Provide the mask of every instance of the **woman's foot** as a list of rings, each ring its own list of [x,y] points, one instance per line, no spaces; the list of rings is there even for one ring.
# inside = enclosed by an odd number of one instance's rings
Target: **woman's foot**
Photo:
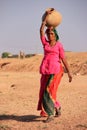
[[[52,114],[51,116],[47,116],[49,117],[43,122],[48,123],[49,123],[49,122],[54,120],[54,116]]]
[[[61,114],[61,107],[57,108],[55,108],[56,114],[55,112],[55,117],[59,117]]]

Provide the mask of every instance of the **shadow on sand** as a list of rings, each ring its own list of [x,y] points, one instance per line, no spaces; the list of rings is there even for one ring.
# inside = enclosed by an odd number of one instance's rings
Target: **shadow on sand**
[[[36,122],[41,121],[41,120],[37,118],[40,118],[40,116],[32,115],[25,115],[21,116],[13,115],[0,115],[0,120],[14,120],[24,122],[31,122],[35,121]]]

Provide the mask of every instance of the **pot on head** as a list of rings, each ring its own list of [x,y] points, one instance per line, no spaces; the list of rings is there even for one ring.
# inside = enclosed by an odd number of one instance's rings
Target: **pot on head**
[[[46,21],[46,26],[50,26],[57,27],[62,21],[62,15],[57,11],[53,8],[50,8],[45,11],[51,10],[51,11],[50,15],[49,13]],[[46,16],[46,11],[42,16],[42,22]]]

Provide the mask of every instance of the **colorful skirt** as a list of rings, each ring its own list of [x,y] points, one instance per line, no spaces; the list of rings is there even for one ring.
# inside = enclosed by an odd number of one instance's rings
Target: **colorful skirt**
[[[58,74],[54,74],[44,75],[42,73],[41,80],[41,86],[39,94],[39,99],[38,106],[37,110],[41,110],[41,116],[47,116],[54,115],[55,109],[55,108],[59,108],[60,106],[60,104],[57,100],[57,91],[61,78],[63,75],[63,70],[62,65],[60,71]]]

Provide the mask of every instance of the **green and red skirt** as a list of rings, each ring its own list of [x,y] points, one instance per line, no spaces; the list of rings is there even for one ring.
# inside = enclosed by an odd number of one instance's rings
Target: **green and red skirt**
[[[61,65],[60,72],[57,74],[51,74],[47,75],[49,74],[43,75],[42,73],[41,80],[41,85],[39,95],[38,107],[37,110],[41,110],[41,111],[40,115],[43,116],[47,116],[54,115],[55,109],[55,108],[59,108],[60,106],[59,100],[58,102],[57,99],[57,91],[61,78],[63,75],[63,69]]]

